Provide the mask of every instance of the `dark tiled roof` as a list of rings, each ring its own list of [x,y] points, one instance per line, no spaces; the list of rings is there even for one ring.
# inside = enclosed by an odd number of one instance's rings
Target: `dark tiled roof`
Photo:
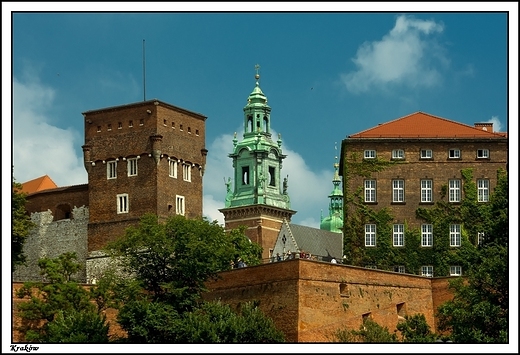
[[[333,256],[338,259],[341,260],[343,253],[343,235],[340,233],[336,233],[311,227],[288,223],[288,227],[300,251],[310,252],[313,255],[319,255],[324,257]]]

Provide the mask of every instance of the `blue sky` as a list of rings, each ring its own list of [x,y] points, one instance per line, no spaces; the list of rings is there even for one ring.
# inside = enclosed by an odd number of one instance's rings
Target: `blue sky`
[[[83,125],[81,112],[142,101],[145,87],[146,99],[154,98],[206,115],[206,147],[209,151],[204,186],[204,214],[211,219],[224,220],[218,209],[224,207],[225,189],[223,177],[233,176],[231,158],[233,132],[242,137],[243,110],[247,97],[254,87],[255,63],[260,65],[260,85],[272,108],[271,126],[283,138],[284,161],[282,176],[289,175],[289,188],[295,223],[319,227],[320,213],[328,214],[328,194],[332,191],[333,163],[342,141],[346,136],[417,111],[421,111],[471,125],[477,122],[494,122],[495,130],[517,132],[507,127],[518,120],[517,106],[508,106],[508,84],[515,88],[510,97],[518,96],[518,16],[514,11],[516,30],[508,25],[508,13],[388,12],[336,12],[340,10],[373,10],[377,6],[354,7],[340,4],[304,5],[301,10],[336,10],[328,13],[257,13],[171,13],[12,13],[12,125],[14,178],[22,182],[47,174],[60,186],[87,183],[87,176],[82,163]],[[124,10],[140,11],[144,9],[198,11],[197,6],[179,7],[171,4],[146,7],[137,3]],[[512,4],[492,5],[475,3],[475,10],[519,10]],[[253,7],[244,3],[232,10],[287,10],[271,4]],[[69,4],[71,10],[122,10],[119,4],[105,7],[74,7]],[[508,77],[508,54],[515,54],[516,65]],[[143,40],[145,40],[146,82],[143,86]],[[208,4],[207,10],[218,11],[226,8]],[[441,10],[466,10],[460,5]],[[403,5],[402,10],[417,8]],[[516,121],[508,122],[508,113]],[[48,11],[44,5],[37,10]]]

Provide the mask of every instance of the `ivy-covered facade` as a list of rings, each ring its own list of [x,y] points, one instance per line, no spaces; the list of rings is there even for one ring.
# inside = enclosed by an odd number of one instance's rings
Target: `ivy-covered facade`
[[[344,212],[344,245],[345,263],[358,266],[428,276],[439,276],[462,275],[471,261],[471,252],[485,237],[483,232],[486,219],[490,215],[489,204],[490,197],[501,178],[506,178],[507,162],[507,136],[503,133],[492,132],[492,124],[477,124],[473,127],[424,113],[418,112],[347,137],[342,143],[340,170],[343,177]]]

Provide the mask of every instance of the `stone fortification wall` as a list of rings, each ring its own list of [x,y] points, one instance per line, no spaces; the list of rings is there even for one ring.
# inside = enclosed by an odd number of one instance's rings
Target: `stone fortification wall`
[[[83,207],[74,207],[71,212],[71,218],[54,221],[53,213],[49,210],[41,212],[35,212],[31,213],[31,219],[35,226],[28,237],[24,245],[24,252],[27,259],[26,266],[18,266],[13,274],[13,281],[20,282],[42,280],[38,264],[38,260],[43,257],[54,258],[66,252],[76,252],[79,264],[85,265],[87,254],[87,235],[89,216],[89,207],[81,206]],[[83,267],[78,274],[78,282],[86,282],[86,269]]]

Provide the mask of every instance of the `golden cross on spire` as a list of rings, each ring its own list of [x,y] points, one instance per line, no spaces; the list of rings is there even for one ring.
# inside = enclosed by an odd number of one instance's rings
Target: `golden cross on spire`
[[[259,72],[260,66],[261,65],[257,64],[255,66],[256,73],[255,78],[258,80],[260,76],[259,77]]]

